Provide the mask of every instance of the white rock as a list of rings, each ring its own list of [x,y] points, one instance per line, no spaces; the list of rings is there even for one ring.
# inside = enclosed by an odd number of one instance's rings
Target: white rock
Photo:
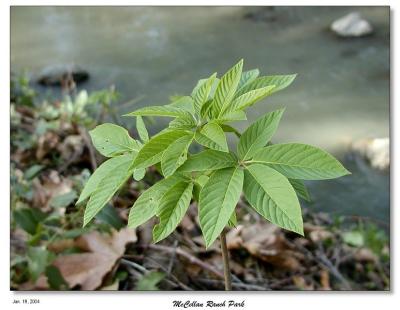
[[[331,30],[340,36],[345,37],[359,37],[371,34],[374,31],[370,23],[361,17],[360,13],[356,12],[353,12],[335,21],[331,25]]]
[[[389,138],[377,138],[375,139],[363,139],[356,142],[352,144],[352,150],[357,152],[361,155],[368,159],[372,167],[381,170],[385,170],[389,169],[390,161],[390,143]]]

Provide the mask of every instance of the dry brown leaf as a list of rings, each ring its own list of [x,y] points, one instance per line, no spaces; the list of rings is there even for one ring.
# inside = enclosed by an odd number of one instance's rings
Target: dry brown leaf
[[[320,278],[321,288],[324,290],[331,290],[330,283],[330,279],[329,272],[327,270],[323,269],[320,272]]]
[[[297,287],[302,290],[314,290],[314,285],[312,283],[308,284],[305,278],[301,276],[293,276],[293,282],[295,285]]]
[[[36,152],[36,156],[37,160],[41,160],[52,150],[56,148],[59,143],[59,136],[55,133],[51,131],[47,131],[46,133],[39,137],[38,142],[38,146]]]
[[[377,263],[379,260],[378,256],[369,249],[367,248],[361,248],[357,250],[354,255],[354,259],[359,262],[368,262]]]
[[[272,224],[266,222],[262,222],[243,228],[241,233],[241,237],[243,241],[243,247],[247,249],[251,254],[262,260],[280,268],[292,270],[297,270],[301,269],[301,265],[299,261],[300,256],[293,251],[288,249],[285,240],[285,236],[280,228]]]
[[[34,190],[33,203],[34,207],[40,208],[44,211],[49,211],[50,208],[49,205],[51,198],[68,193],[72,190],[73,184],[72,180],[65,178],[61,177],[56,170],[52,170],[49,174],[43,177],[42,183],[37,179],[33,179],[33,186]]]
[[[101,284],[105,275],[110,272],[118,259],[124,254],[126,244],[138,241],[137,240],[135,229],[124,228],[119,231],[115,231],[110,235],[102,235],[98,232],[94,231],[80,237],[75,241],[73,245],[87,252],[83,253],[58,256],[52,264],[57,267],[70,288],[80,285],[81,290],[96,290]],[[44,289],[48,288],[47,282],[45,277],[41,276],[35,285],[35,289]]]
[[[80,157],[83,153],[85,144],[84,141],[83,137],[79,135],[71,135],[67,137],[66,137],[62,143],[58,145],[57,150],[60,152],[61,158],[67,161],[75,161],[76,159],[80,160]]]

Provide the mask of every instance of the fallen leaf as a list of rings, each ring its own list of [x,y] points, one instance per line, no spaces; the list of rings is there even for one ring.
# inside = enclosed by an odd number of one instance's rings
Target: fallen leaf
[[[324,290],[331,290],[330,284],[330,280],[329,273],[327,270],[324,269],[320,271],[320,278],[321,288]]]
[[[293,276],[293,282],[295,285],[297,287],[302,290],[314,290],[314,285],[312,283],[308,284],[305,278],[301,276]]]
[[[126,228],[119,231],[115,231],[110,235],[103,235],[98,232],[94,231],[82,236],[78,237],[73,245],[87,252],[77,254],[63,255],[59,256],[53,261],[52,265],[58,268],[62,276],[65,280],[70,288],[76,287],[78,284],[81,290],[94,290],[101,286],[104,276],[111,271],[118,259],[124,254],[126,244],[136,242],[137,238],[135,230]],[[38,280],[34,287],[36,289],[44,289],[49,288],[44,274]],[[26,284],[25,289],[33,288]]]
[[[298,270],[302,268],[298,258],[302,258],[302,255],[291,250],[287,246],[285,242],[285,237],[282,231],[282,229],[272,224],[265,222],[261,222],[249,226],[242,229],[241,233],[241,237],[243,241],[243,246],[248,252],[262,260],[277,267],[290,270]]]
[[[36,152],[36,157],[38,161],[40,161],[52,150],[56,148],[59,143],[59,136],[55,133],[51,131],[47,131],[47,132],[40,136],[38,140],[38,146]]]
[[[368,262],[377,263],[379,260],[378,256],[369,249],[367,248],[361,248],[357,250],[356,251],[354,254],[354,259],[359,262]]]

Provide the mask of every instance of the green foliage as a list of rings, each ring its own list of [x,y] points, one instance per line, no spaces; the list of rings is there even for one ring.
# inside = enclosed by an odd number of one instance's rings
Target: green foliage
[[[240,197],[243,185],[243,170],[239,167],[233,167],[215,171],[211,176],[200,192],[199,207],[199,214],[200,224],[207,247],[209,247],[216,239],[227,224],[231,216]]]
[[[100,166],[86,184],[78,203],[90,198],[85,211],[84,224],[88,223],[133,173],[135,179],[140,179],[145,173],[143,169],[154,165],[164,178],[141,194],[130,209],[128,227],[137,227],[155,216],[160,220],[153,230],[153,238],[156,243],[165,238],[173,232],[183,217],[192,199],[198,201],[199,219],[206,246],[210,246],[226,226],[237,226],[235,209],[242,192],[251,206],[266,219],[279,226],[303,235],[303,221],[298,196],[308,201],[310,197],[302,180],[319,180],[339,177],[349,173],[334,157],[315,147],[296,143],[269,145],[283,114],[283,108],[261,116],[242,133],[228,123],[246,119],[245,109],[290,85],[297,75],[260,76],[257,69],[242,72],[244,60],[241,60],[219,79],[216,73],[198,81],[190,96],[175,97],[172,103],[161,106],[145,107],[125,115],[136,118],[138,135],[144,144],[131,138],[125,130],[115,125],[107,124],[96,127],[91,133],[94,145],[104,156],[113,157]],[[173,118],[168,127],[150,138],[141,116],[157,116]],[[238,139],[236,154],[229,149],[226,137],[227,132],[234,133]],[[191,153],[193,142],[206,149],[196,154]]]
[[[278,144],[266,147],[258,151],[253,157],[254,162],[262,163],[268,165],[289,178],[295,179],[312,180],[317,180],[330,179],[340,177],[349,173],[333,156],[322,150],[309,145],[294,143],[290,143],[288,144]]]
[[[122,154],[128,152],[139,151],[139,146],[137,142],[129,136],[129,134],[127,130],[119,126],[110,123],[106,123],[98,126],[94,129],[89,132],[93,143],[96,148],[100,153],[106,157],[114,157]]]
[[[157,286],[161,281],[165,278],[166,274],[161,272],[153,271],[142,276],[139,280],[136,285],[135,290],[142,291],[154,291],[159,290]]]

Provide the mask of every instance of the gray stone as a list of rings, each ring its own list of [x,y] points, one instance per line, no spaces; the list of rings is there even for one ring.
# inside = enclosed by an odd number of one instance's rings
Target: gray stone
[[[389,138],[377,138],[373,139],[362,139],[355,142],[351,145],[352,150],[359,154],[368,160],[372,167],[379,170],[384,171],[388,170],[390,166],[390,143]]]
[[[366,20],[361,17],[360,13],[356,12],[353,12],[337,20],[332,23],[330,28],[334,32],[339,36],[344,37],[360,37],[368,35],[372,33],[373,29],[370,23]]]
[[[89,73],[85,70],[79,66],[75,65],[65,65],[59,64],[61,65],[55,65],[44,68],[37,78],[37,82],[42,85],[47,86],[62,86],[64,82],[68,82],[72,79],[75,84],[81,83],[89,79]]]

